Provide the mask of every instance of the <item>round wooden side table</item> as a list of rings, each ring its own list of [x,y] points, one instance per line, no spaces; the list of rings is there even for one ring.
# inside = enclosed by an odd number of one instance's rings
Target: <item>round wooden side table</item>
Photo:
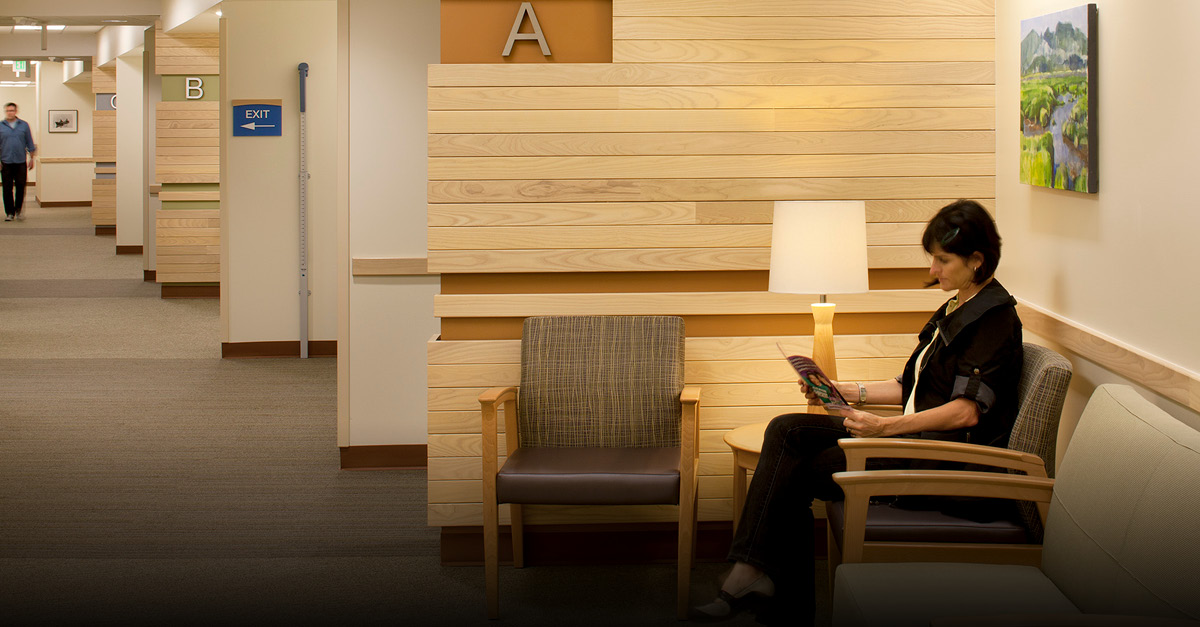
[[[765,430],[770,421],[764,421],[739,427],[728,432],[724,436],[724,441],[731,447],[733,454],[733,527],[735,532],[737,527],[745,501],[747,492],[747,470],[752,470],[756,468],[763,443]]]

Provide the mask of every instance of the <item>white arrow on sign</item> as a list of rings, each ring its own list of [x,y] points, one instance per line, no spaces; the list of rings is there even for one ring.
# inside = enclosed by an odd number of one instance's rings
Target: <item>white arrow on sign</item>
[[[258,128],[272,128],[276,125],[259,124],[252,122],[246,124],[242,124],[241,127],[251,130],[254,130]]]

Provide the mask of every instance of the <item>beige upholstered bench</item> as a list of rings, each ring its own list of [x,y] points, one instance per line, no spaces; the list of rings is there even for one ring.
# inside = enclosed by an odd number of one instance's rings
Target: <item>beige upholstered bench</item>
[[[838,567],[834,584],[834,626],[841,627],[876,625],[892,627],[955,624],[1118,624],[1111,618],[1090,615],[1153,617],[1167,621],[1200,619],[1200,433],[1159,409],[1127,386],[1102,385],[1094,392],[1073,435],[1054,484],[1042,500],[1050,502],[1041,567],[966,563],[881,563],[847,564]],[[1149,624],[1145,618],[1127,618],[1129,625]],[[1027,478],[1012,475],[1014,483]],[[1014,615],[1009,621],[998,615]]]

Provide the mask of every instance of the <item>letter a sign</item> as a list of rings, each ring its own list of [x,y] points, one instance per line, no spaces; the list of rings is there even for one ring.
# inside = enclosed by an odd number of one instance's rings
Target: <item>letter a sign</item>
[[[536,40],[539,44],[543,56],[551,56],[549,47],[533,8],[531,2],[522,2],[514,22],[504,50],[502,56],[510,56],[514,42],[518,40]],[[518,31],[528,15],[533,31],[532,33],[522,33]]]

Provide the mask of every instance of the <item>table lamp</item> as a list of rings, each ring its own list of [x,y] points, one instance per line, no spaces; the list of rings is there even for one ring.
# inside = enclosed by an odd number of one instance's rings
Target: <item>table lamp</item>
[[[819,295],[820,301],[811,305],[814,321],[813,359],[830,378],[837,379],[832,326],[835,304],[827,302],[826,294],[862,293],[869,290],[867,261],[865,201],[776,201],[774,207],[769,283],[769,292]]]

